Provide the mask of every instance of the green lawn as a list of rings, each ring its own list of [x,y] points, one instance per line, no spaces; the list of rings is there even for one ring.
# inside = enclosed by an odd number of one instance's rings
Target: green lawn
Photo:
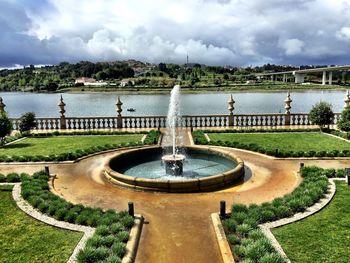
[[[45,155],[66,153],[72,151],[80,149],[85,149],[92,146],[97,146],[109,144],[116,144],[130,142],[139,142],[144,135],[142,134],[137,134],[135,135],[122,135],[80,136],[62,136],[43,138],[28,138],[0,149],[0,155],[18,156],[21,155]]]
[[[350,187],[343,183],[337,182],[337,191],[334,199],[327,207],[317,214],[298,222],[275,229],[272,231],[288,256],[292,262],[331,262],[349,262],[350,254],[349,246],[350,242],[350,218],[349,214],[350,208]]]
[[[350,142],[345,141],[322,133],[316,132],[284,132],[282,133],[209,133],[209,138],[213,141],[221,140],[224,141],[235,141],[246,144],[255,144],[272,150],[277,149],[284,151],[311,151],[309,150],[317,151],[346,150],[350,150]]]
[[[33,219],[17,208],[12,196],[12,186],[0,186],[0,244],[1,242],[0,262],[22,263],[23,262],[66,262],[70,256],[83,234],[78,232],[73,232],[52,227]]]

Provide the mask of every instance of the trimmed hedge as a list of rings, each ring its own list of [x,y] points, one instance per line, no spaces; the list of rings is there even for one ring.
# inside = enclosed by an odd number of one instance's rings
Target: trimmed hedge
[[[284,158],[293,157],[297,158],[302,157],[350,157],[350,149],[341,151],[337,150],[325,151],[283,151],[277,148],[273,150],[260,146],[256,144],[246,144],[241,142],[235,141],[220,141],[222,140],[212,141],[208,142],[204,134],[206,131],[198,131],[193,131],[194,140],[196,144],[211,145],[222,146],[243,149],[253,151],[272,156],[277,157]],[[213,131],[216,133],[221,133],[221,131],[219,132]],[[310,132],[315,130],[309,129]]]
[[[127,212],[117,212],[111,209],[104,211],[99,208],[93,208],[85,207],[81,204],[75,205],[50,192],[48,183],[49,177],[43,170],[31,176],[25,174],[21,175],[22,185],[21,193],[23,198],[27,200],[30,204],[41,212],[62,221],[94,227],[96,227],[96,231],[93,237],[88,240],[85,248],[78,253],[78,262],[84,263],[93,262],[110,262],[113,258],[113,262],[120,262],[126,251],[126,243],[129,238],[129,232],[134,223],[133,217],[129,216]]]
[[[153,131],[148,132],[146,138],[143,143],[139,142],[134,142],[115,144],[108,144],[101,146],[94,146],[87,148],[83,149],[79,149],[73,152],[69,152],[56,155],[50,155],[46,156],[40,155],[32,155],[14,156],[0,155],[0,162],[38,162],[42,161],[46,162],[51,161],[57,162],[64,161],[74,161],[82,157],[92,154],[108,150],[111,150],[126,147],[133,147],[137,146],[146,145],[156,144],[160,135],[160,131],[151,130]],[[105,134],[112,135],[129,134],[133,134],[135,133],[117,132],[110,133],[102,133]],[[45,137],[40,134],[40,136],[36,136],[36,134],[32,137]],[[88,135],[81,132],[80,135]],[[55,136],[50,133],[50,136]],[[96,132],[95,130],[90,132]],[[60,135],[64,135],[61,132]]]
[[[21,178],[25,176],[29,176],[27,175],[29,174],[23,173],[19,175],[18,173],[11,173],[6,176],[2,174],[0,174],[0,183],[14,183],[21,182]]]
[[[261,133],[288,132],[288,133],[293,132],[318,132],[321,130],[318,128],[308,128],[302,129],[304,128],[292,129],[285,129],[275,128],[271,127],[271,129],[260,129],[248,128],[248,129],[244,127],[244,129],[226,129],[214,130],[210,129],[200,130],[203,131],[205,133]]]
[[[344,169],[340,170],[330,169],[324,169],[312,166],[313,167],[305,167],[301,169],[301,175],[303,179],[302,183],[291,193],[286,195],[282,198],[277,198],[271,202],[262,204],[260,206],[253,204],[249,206],[238,204],[233,205],[231,215],[222,222],[229,242],[234,253],[235,261],[238,262],[242,261],[247,262],[285,262],[285,260],[275,251],[258,226],[260,224],[288,217],[298,212],[302,212],[320,200],[328,190],[328,178],[333,177],[343,177],[345,173]]]

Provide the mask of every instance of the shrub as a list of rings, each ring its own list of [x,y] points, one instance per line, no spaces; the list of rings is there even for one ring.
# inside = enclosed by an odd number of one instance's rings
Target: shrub
[[[251,259],[255,262],[258,262],[258,258],[259,259],[265,254],[268,252],[267,248],[262,244],[260,244],[259,240],[247,245],[244,249],[244,253],[245,257]]]
[[[109,227],[104,225],[99,226],[97,227],[95,232],[96,234],[101,236],[105,236],[109,235],[110,231],[109,233]]]
[[[242,204],[234,204],[232,207],[232,213],[242,212],[246,213],[248,211],[248,207],[246,205]]]
[[[322,128],[326,125],[328,125],[332,124],[334,117],[334,113],[333,113],[331,104],[330,104],[326,102],[322,101],[320,102],[315,104],[312,108],[309,114],[309,118],[312,123],[319,126],[321,130]]]
[[[5,137],[9,135],[11,135],[10,134],[12,130],[12,125],[11,121],[8,117],[6,112],[1,112],[0,115],[0,145],[3,145],[5,142]]]
[[[67,213],[67,212],[66,208],[60,208],[56,210],[54,216],[57,220],[63,220],[65,217]]]
[[[248,235],[249,238],[255,240],[262,239],[260,238],[265,238],[265,236],[263,232],[259,229],[255,229],[251,231],[250,231]]]
[[[239,237],[233,234],[229,234],[228,236],[227,234],[227,239],[230,244],[235,245],[240,243],[240,241]]]
[[[266,254],[261,257],[259,262],[262,263],[283,263],[287,262],[285,260],[280,254],[276,253],[268,253]]]
[[[126,247],[125,243],[120,242],[116,242],[112,245],[111,249],[118,257],[122,258],[124,255],[126,251]]]
[[[236,226],[238,225],[236,221],[237,220],[231,219],[233,218],[229,218],[223,221],[223,226],[229,231],[235,232],[236,230]]]
[[[6,182],[6,177],[2,174],[0,174],[0,183]]]
[[[66,213],[66,214],[64,218],[64,221],[66,221],[70,223],[74,223],[76,220],[78,216],[78,213],[71,209]]]
[[[49,207],[49,204],[47,202],[44,201],[42,202],[38,205],[39,212],[40,210],[42,213],[46,213]]]
[[[133,226],[134,222],[134,218],[132,216],[128,215],[124,216],[123,216],[120,221],[122,225],[126,228],[131,228]]]
[[[7,182],[11,183],[20,182],[20,176],[16,173],[11,173],[7,175]]]
[[[103,260],[107,258],[109,254],[108,251],[108,249],[103,247],[96,248],[86,247],[85,249],[80,251],[77,257],[79,263],[94,263]]]
[[[120,257],[119,259],[119,257],[115,255],[112,255],[108,257],[104,262],[109,263],[121,263],[122,261]]]
[[[86,244],[87,247],[97,248],[98,247],[103,246],[104,240],[103,236],[95,235],[89,239]]]
[[[301,212],[305,210],[305,206],[302,199],[300,198],[296,198],[292,199],[292,200],[288,202],[289,207],[291,208],[293,212]]]
[[[233,210],[231,217],[232,218],[239,224],[242,224],[244,220],[248,218],[248,214],[244,212],[236,212],[236,214]]]
[[[114,234],[115,234],[123,230],[124,229],[123,225],[118,222],[119,223],[114,223],[110,225],[110,231]]]
[[[119,231],[121,232],[117,233],[117,237],[120,242],[124,242],[128,241],[129,237],[129,233],[126,231]]]
[[[347,131],[347,132],[350,131],[350,106],[348,106],[342,111],[341,116],[337,123],[337,126],[340,130]]]
[[[237,232],[241,235],[239,236],[246,237],[247,237],[248,233],[252,230],[251,226],[250,226],[246,224],[240,224],[239,226],[238,224],[236,231],[237,229]]]
[[[103,238],[103,246],[110,248],[117,239],[116,238],[116,237],[112,235],[109,235]]]

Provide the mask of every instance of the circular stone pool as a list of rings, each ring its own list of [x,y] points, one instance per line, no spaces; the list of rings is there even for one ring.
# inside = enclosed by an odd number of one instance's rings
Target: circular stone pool
[[[115,184],[142,190],[172,192],[189,192],[210,191],[218,189],[230,184],[240,179],[244,174],[244,164],[242,160],[226,150],[203,146],[193,146],[185,148],[186,158],[183,164],[183,172],[181,176],[166,175],[164,164],[161,160],[163,153],[163,148],[156,146],[154,147],[149,147],[127,150],[117,154],[110,159],[105,166],[104,173],[107,179]]]

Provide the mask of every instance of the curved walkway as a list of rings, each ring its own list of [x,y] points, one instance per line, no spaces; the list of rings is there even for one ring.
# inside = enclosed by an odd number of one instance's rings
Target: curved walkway
[[[56,174],[53,186],[56,192],[66,199],[74,203],[82,203],[86,205],[105,208],[114,208],[118,210],[126,210],[128,201],[134,201],[136,212],[143,215],[146,221],[144,225],[138,252],[136,262],[178,262],[221,262],[221,257],[210,218],[211,213],[218,212],[220,200],[226,200],[227,204],[238,203],[261,203],[289,193],[299,184],[300,178],[296,175],[299,168],[299,163],[303,162],[307,165],[316,165],[327,168],[347,167],[350,159],[334,160],[315,160],[295,159],[281,160],[242,150],[232,149],[234,153],[245,161],[246,169],[246,175],[243,182],[220,191],[207,193],[175,194],[140,192],[111,185],[102,178],[102,171],[104,164],[114,153],[107,153],[88,158],[72,164],[50,164],[50,172]],[[27,165],[5,164],[0,166],[2,173],[13,171],[21,172],[25,171],[31,173],[35,170],[41,170],[45,165]]]

